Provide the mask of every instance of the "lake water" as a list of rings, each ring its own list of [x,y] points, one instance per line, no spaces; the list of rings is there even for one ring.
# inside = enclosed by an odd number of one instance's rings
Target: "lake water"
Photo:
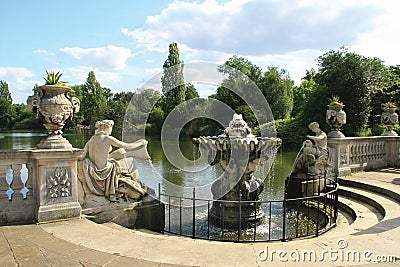
[[[170,163],[164,155],[162,145],[160,140],[149,138],[148,150],[151,157],[151,161],[136,159],[140,174],[141,180],[150,187],[157,189],[160,182],[164,191],[180,195],[191,195],[193,186],[197,188],[211,184],[222,172],[219,166],[210,166],[200,172],[191,172],[191,166],[186,166],[189,171],[183,171]],[[264,181],[265,189],[261,196],[262,200],[283,200],[284,182],[290,172],[297,153],[297,151],[287,150],[283,147],[279,151],[275,159],[274,164],[269,174]],[[34,148],[47,135],[42,131],[36,132],[19,130],[15,131],[0,132],[0,146],[0,150],[11,149],[21,149]],[[63,135],[75,148],[83,148],[86,142],[92,135],[77,133],[74,131],[64,131]],[[190,160],[194,157],[193,146],[191,140],[182,140],[180,144],[181,151],[184,156]],[[205,192],[203,194],[199,191],[198,197],[202,197],[207,198],[212,197]]]

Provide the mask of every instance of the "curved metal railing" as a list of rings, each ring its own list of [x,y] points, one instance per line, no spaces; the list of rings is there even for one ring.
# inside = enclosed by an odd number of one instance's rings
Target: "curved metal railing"
[[[196,197],[196,191],[194,187],[190,197],[173,196],[161,193],[161,186],[159,183],[159,200],[165,203],[165,224],[164,233],[195,238],[220,241],[243,242],[274,241],[279,240],[283,241],[298,238],[317,236],[327,231],[336,225],[338,210],[338,185],[337,181],[326,178],[324,181],[325,185],[323,190],[307,197],[307,192],[305,192],[306,197],[278,200],[240,201],[234,201],[205,199]],[[220,202],[222,206],[236,204],[239,210],[239,214],[236,229],[229,228],[224,225],[224,209],[222,209],[221,220],[222,224],[218,227],[210,222],[210,210],[214,202]],[[247,222],[241,214],[241,206],[253,203],[256,208],[260,203],[265,215],[262,222],[255,223]],[[258,214],[255,210],[253,214]]]

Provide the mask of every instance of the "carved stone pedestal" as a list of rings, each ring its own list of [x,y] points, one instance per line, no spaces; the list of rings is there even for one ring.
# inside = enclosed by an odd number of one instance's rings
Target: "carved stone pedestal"
[[[77,178],[77,158],[79,155],[72,150],[50,149],[38,149],[31,152],[33,171],[37,200],[36,219],[39,223],[44,222],[80,217],[81,207],[78,201]]]

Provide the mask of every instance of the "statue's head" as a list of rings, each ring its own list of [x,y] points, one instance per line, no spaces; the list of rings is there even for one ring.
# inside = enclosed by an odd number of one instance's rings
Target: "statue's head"
[[[311,122],[308,126],[309,129],[314,132],[318,130],[319,128],[319,124],[316,122]]]
[[[113,125],[114,125],[114,121],[112,120],[100,120],[102,121],[97,121],[95,124],[95,134],[104,134],[109,135],[111,134]]]

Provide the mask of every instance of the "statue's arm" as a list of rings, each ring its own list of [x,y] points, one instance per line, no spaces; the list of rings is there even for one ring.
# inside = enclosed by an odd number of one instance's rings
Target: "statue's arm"
[[[80,161],[85,159],[87,155],[88,151],[88,143],[89,143],[88,141],[85,145],[84,149],[83,150],[83,154],[82,152],[81,156],[79,156],[78,160],[80,160]]]
[[[308,135],[307,137],[312,140],[316,141],[320,141],[325,139],[327,138],[326,134],[319,134],[321,135],[313,136]]]
[[[126,143],[119,140],[111,136],[109,136],[109,141],[112,146],[120,148],[123,148],[127,150],[131,150],[147,145],[148,142],[144,139],[141,139],[133,143]]]

